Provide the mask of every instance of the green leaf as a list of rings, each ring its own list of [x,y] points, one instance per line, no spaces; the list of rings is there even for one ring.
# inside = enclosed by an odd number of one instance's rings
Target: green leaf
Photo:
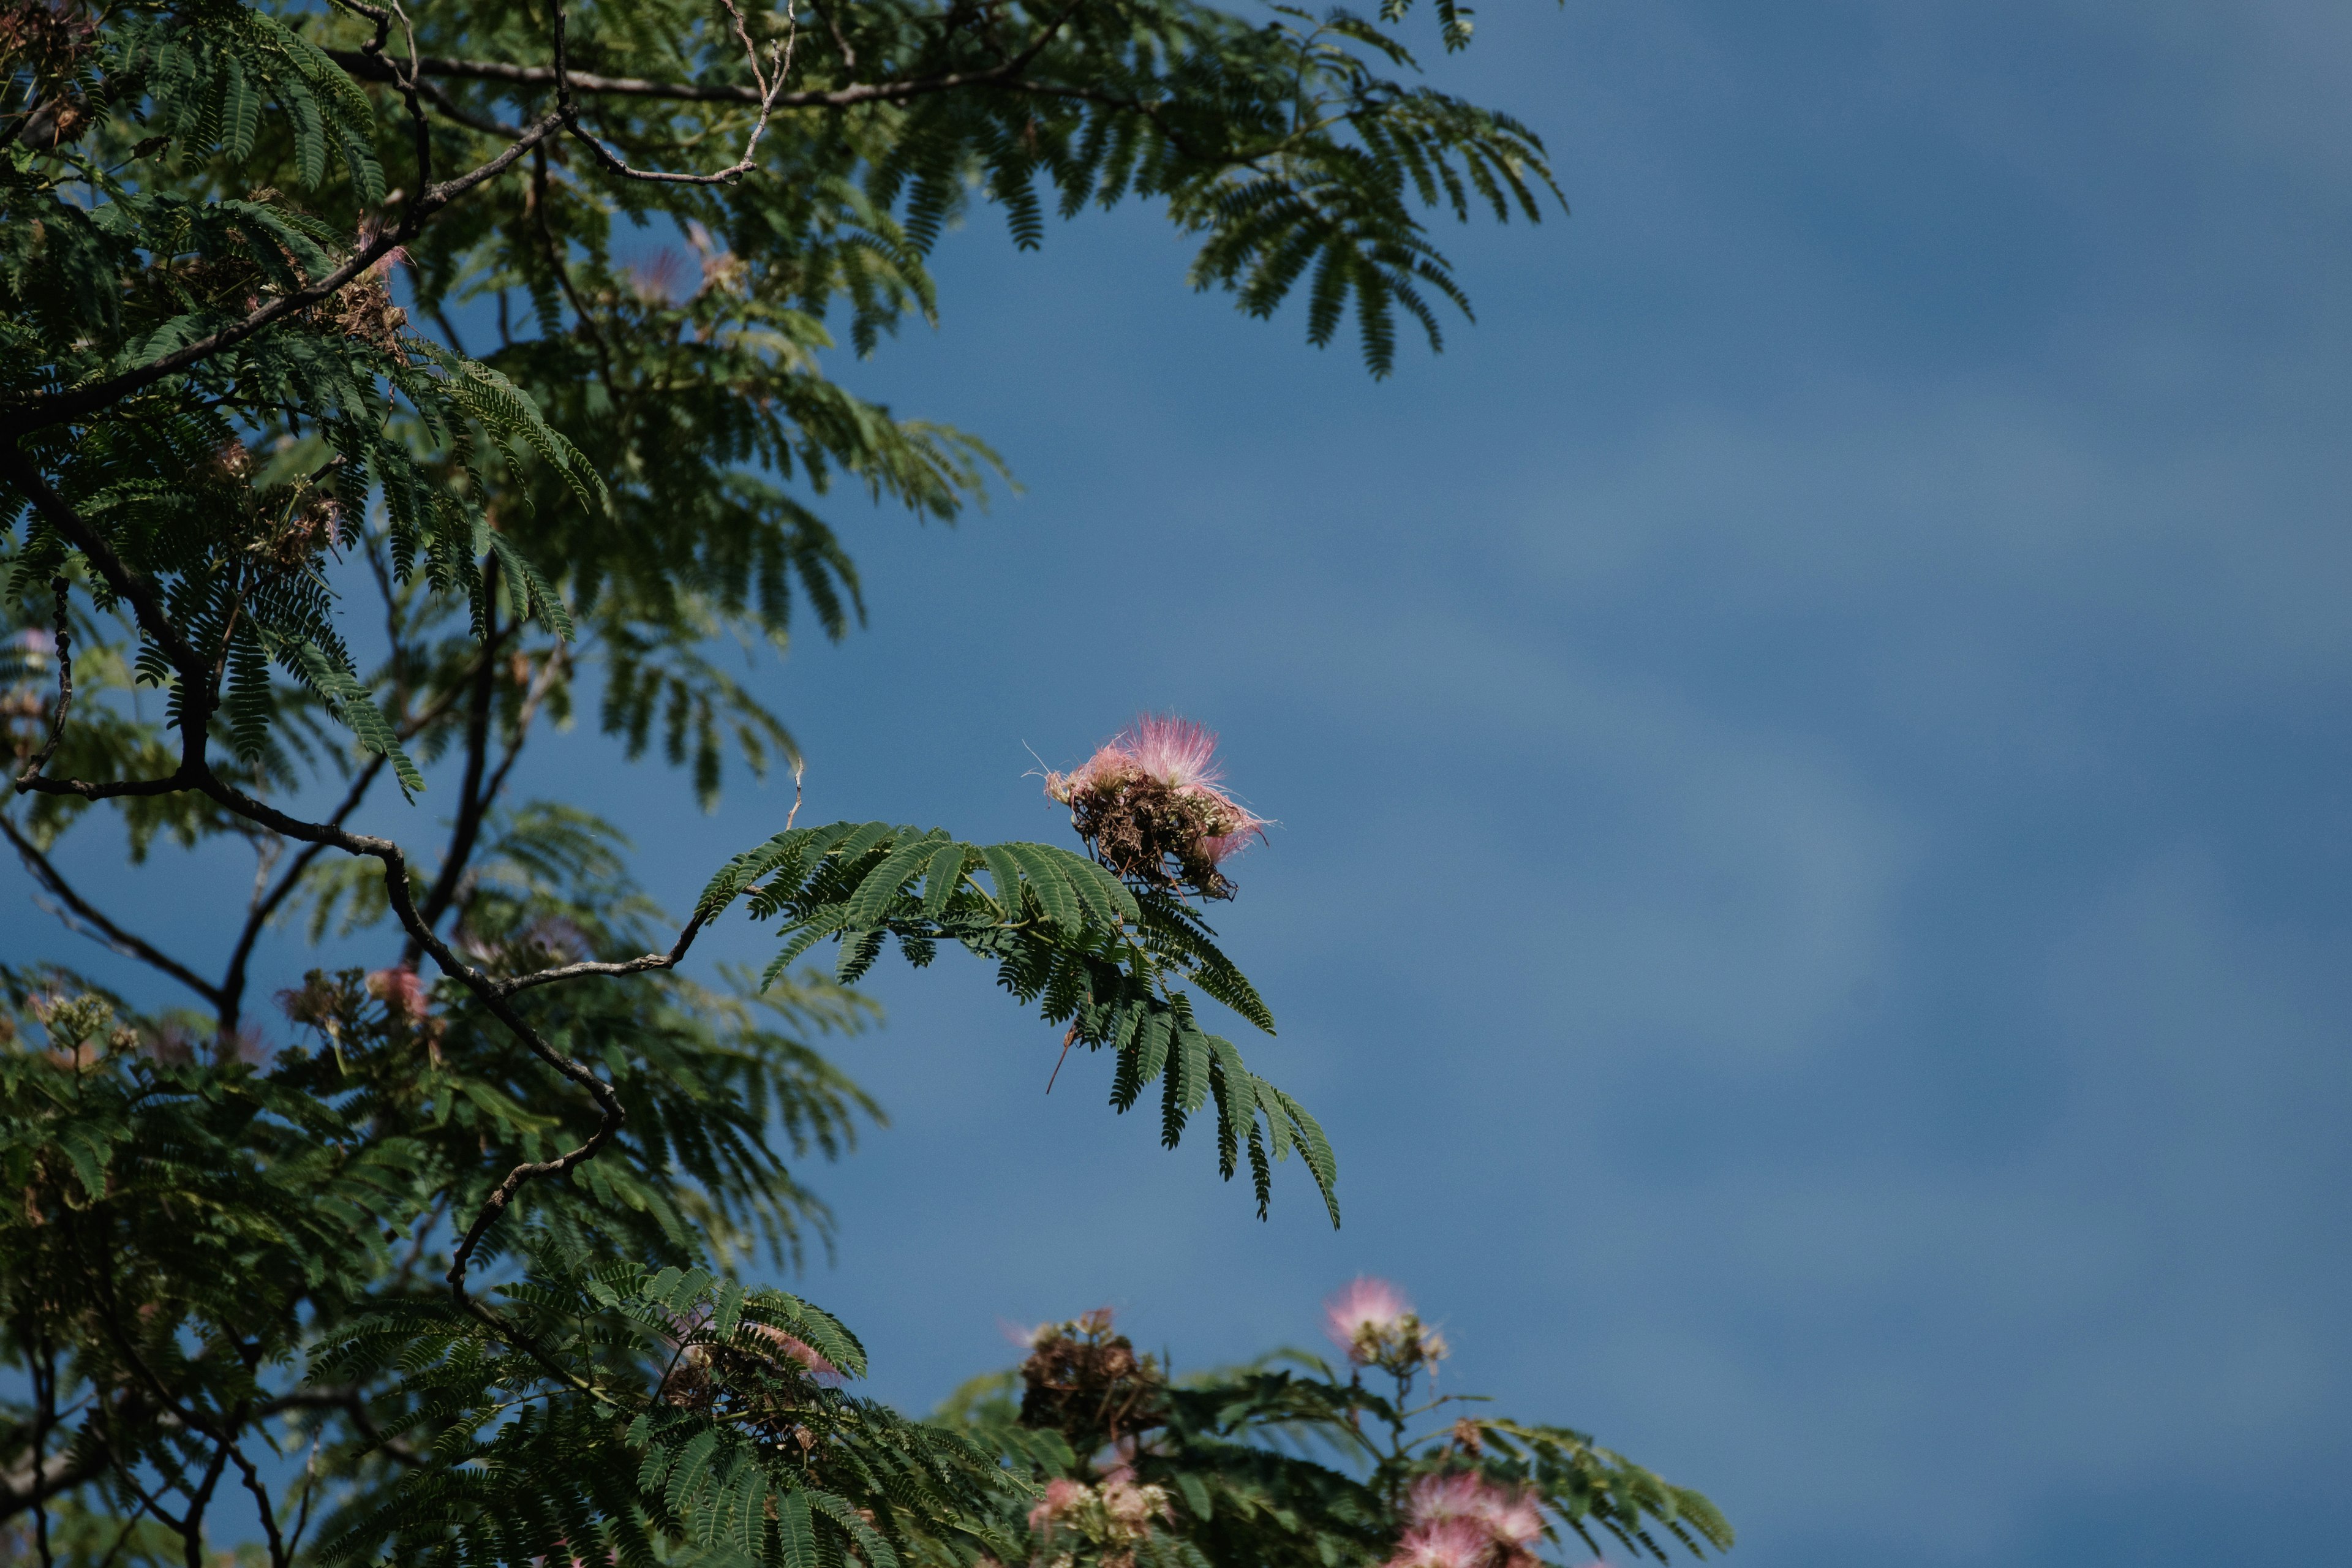
[[[1005,845],[982,846],[981,853],[996,888],[996,899],[1008,921],[1018,922],[1023,919],[1024,907],[1022,893],[1022,878],[1018,865]]]
[[[786,1568],[823,1568],[818,1557],[816,1536],[808,1495],[800,1489],[784,1493],[775,1499],[777,1537]]]

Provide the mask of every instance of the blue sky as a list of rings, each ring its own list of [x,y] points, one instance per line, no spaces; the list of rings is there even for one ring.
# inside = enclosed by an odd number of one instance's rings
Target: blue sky
[[[965,963],[879,976],[891,1025],[845,1052],[896,1120],[821,1184],[845,1221],[838,1264],[803,1283],[866,1334],[884,1395],[918,1407],[1010,1353],[997,1325],[1113,1303],[1139,1338],[1193,1365],[1312,1337],[1318,1298],[1358,1270],[1396,1278],[1457,1343],[1456,1385],[1586,1429],[1726,1506],[1747,1568],[2323,1559],[2347,1530],[2352,1026],[2346,415],[2352,384],[2352,12],[2325,4],[1576,4],[1493,5],[1439,82],[1520,114],[1553,148],[1572,218],[1445,234],[1481,312],[1386,382],[1181,286],[1185,250],[1148,211],[1087,217],[1021,257],[984,213],[939,257],[944,321],[839,372],[856,388],[995,441],[1026,490],[952,531],[835,503],[867,575],[871,627],[759,671],[810,753],[810,814],[945,823],[975,839],[1055,834],[1024,746],[1066,765],[1142,707],[1179,708],[1223,731],[1235,784],[1280,826],[1220,923],[1284,1026],[1251,1059],[1321,1114],[1339,1147],[1348,1226],[1334,1236],[1294,1168],[1263,1226],[1202,1143],[1171,1154],[1103,1108],[1104,1064],[1077,1061],[1042,1096],[1057,1044]],[[542,750],[537,776],[633,826],[646,879],[675,908],[718,860],[776,826],[789,797],[739,785],[705,818],[667,776],[578,733]],[[765,956],[756,929],[724,923],[704,958]],[[11,900],[0,941],[31,943],[36,916]]]

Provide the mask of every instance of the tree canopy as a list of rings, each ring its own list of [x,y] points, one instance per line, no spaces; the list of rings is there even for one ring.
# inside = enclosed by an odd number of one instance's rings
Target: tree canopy
[[[1596,1528],[1641,1549],[1729,1542],[1711,1507],[1563,1429],[1475,1422],[1407,1442],[1407,1385],[1433,1356],[1351,1341],[1348,1378],[1319,1362],[1171,1384],[1093,1319],[1043,1332],[1033,1352],[1124,1403],[1129,1424],[987,1385],[929,1421],[856,1394],[866,1352],[821,1307],[746,1276],[797,1261],[832,1220],[801,1168],[847,1150],[880,1110],[815,1044],[872,1020],[856,984],[891,947],[918,968],[957,948],[1108,1069],[1117,1111],[1152,1097],[1167,1145],[1202,1121],[1226,1178],[1248,1171],[1261,1214],[1291,1155],[1338,1224],[1336,1155],[1307,1107],[1253,1071],[1195,998],[1270,1034],[1274,1016],[1204,918],[1254,822],[1216,788],[1207,741],[1149,721],[1063,783],[1076,845],[968,843],[942,827],[796,821],[728,861],[676,924],[631,879],[623,836],[573,802],[509,797],[516,759],[591,693],[603,732],[675,765],[706,805],[730,768],[799,767],[783,720],[711,655],[718,640],[845,636],[865,612],[856,565],[820,508],[840,487],[940,520],[981,499],[1002,467],[982,440],[847,394],[824,366],[935,311],[929,258],[946,225],[992,206],[1023,247],[1090,205],[1153,202],[1197,245],[1192,279],[1263,317],[1299,292],[1310,342],[1352,334],[1371,374],[1467,300],[1428,232],[1431,215],[1538,217],[1558,192],[1530,130],[1420,82],[1406,0],[1369,16],[1276,6],[1246,17],[1178,0],[717,5],[4,0],[0,19],[0,493],[13,798],[0,828],[63,923],[177,988],[177,1003],[134,1006],[127,974],[13,955],[0,968],[0,1352],[23,1382],[0,1415],[0,1530],[44,1564],[213,1561],[234,1493],[266,1563],[1376,1563],[1448,1540],[1466,1568]],[[256,870],[217,894],[232,956],[201,973],[58,867],[58,839],[113,815],[142,864],[161,846],[242,840]],[[383,968],[318,969],[264,1005],[249,993],[257,951],[292,935],[379,933]],[[731,911],[777,931],[763,973],[681,974],[698,931]],[[375,834],[351,825],[386,794],[444,818],[445,833]],[[1435,42],[1467,45],[1467,9],[1438,0]]]

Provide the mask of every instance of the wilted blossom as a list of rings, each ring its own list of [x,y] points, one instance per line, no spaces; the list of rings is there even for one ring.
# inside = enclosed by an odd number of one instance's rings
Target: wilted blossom
[[[373,972],[366,976],[365,987],[369,994],[383,1002],[389,1013],[420,1021],[427,1016],[429,1005],[423,982],[412,967],[402,965]]]
[[[1474,1472],[1424,1477],[1414,1484],[1407,1501],[1408,1528],[1385,1568],[1533,1568],[1533,1550],[1544,1531],[1542,1513],[1534,1495],[1523,1489],[1500,1486]]]
[[[1449,1351],[1442,1333],[1423,1324],[1402,1292],[1389,1281],[1361,1276],[1329,1297],[1325,1303],[1326,1335],[1358,1365],[1376,1364],[1401,1373],[1441,1360]]]
[[[1074,826],[1105,865],[1123,876],[1160,889],[1188,887],[1203,897],[1229,898],[1234,890],[1220,867],[1254,837],[1263,840],[1266,821],[1242,805],[1223,785],[1223,770],[1215,757],[1216,735],[1200,723],[1170,715],[1146,714],[1098,749],[1086,763],[1069,773],[1047,773],[1044,787],[1050,797],[1071,807]]]
[[[320,319],[347,336],[374,346],[399,363],[407,363],[407,353],[401,340],[408,321],[404,310],[394,303],[388,283],[393,267],[409,259],[405,247],[394,247],[373,260],[369,267],[316,309]],[[363,249],[381,237],[384,226],[380,219],[364,219],[354,237],[357,247]]]
[[[369,266],[368,272],[379,279],[387,278],[394,267],[410,262],[410,255],[405,247],[396,245],[388,248]],[[355,237],[357,248],[363,249],[376,242],[392,226],[380,218],[371,216],[361,220]]]

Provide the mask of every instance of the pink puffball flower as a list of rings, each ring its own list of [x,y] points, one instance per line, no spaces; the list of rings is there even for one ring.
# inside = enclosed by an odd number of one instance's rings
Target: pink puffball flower
[[[1028,1523],[1033,1531],[1043,1531],[1084,1504],[1089,1494],[1089,1489],[1078,1482],[1066,1478],[1058,1478],[1047,1483],[1042,1500],[1029,1511]]]
[[[751,1331],[772,1343],[782,1355],[800,1364],[812,1377],[824,1381],[840,1381],[844,1374],[828,1358],[801,1339],[772,1325],[753,1323],[746,1325]]]
[[[365,987],[369,994],[384,1002],[389,1012],[420,1021],[426,1016],[429,1005],[423,983],[414,969],[403,965],[370,973],[366,977]]]
[[[1148,1534],[1150,1519],[1165,1511],[1167,1507],[1165,1491],[1156,1487],[1139,1487],[1124,1479],[1106,1479],[1101,1492],[1102,1502],[1108,1519],[1124,1531],[1139,1536]]]
[[[1407,1512],[1418,1525],[1450,1520],[1468,1520],[1487,1531],[1497,1543],[1513,1552],[1525,1551],[1540,1539],[1544,1527],[1541,1511],[1533,1495],[1526,1489],[1502,1487],[1474,1472],[1425,1477],[1414,1484],[1409,1495]]]
[[[1534,1497],[1528,1492],[1511,1493],[1487,1521],[1496,1536],[1517,1551],[1530,1552],[1542,1536],[1545,1526],[1542,1513]]]
[[[1463,1519],[1444,1519],[1408,1530],[1384,1568],[1487,1568],[1496,1555],[1494,1538],[1478,1521]]]
[[[1070,807],[1072,825],[1101,865],[1139,887],[1164,893],[1185,889],[1203,899],[1231,899],[1235,889],[1221,866],[1254,838],[1263,841],[1268,822],[1243,806],[1223,786],[1214,732],[1196,722],[1175,716],[1146,713],[1097,749],[1084,764],[1068,773],[1046,772],[1044,789],[1048,797]]]
[[[1325,1301],[1326,1335],[1354,1362],[1363,1365],[1373,1359],[1373,1347],[1394,1335],[1412,1311],[1412,1304],[1400,1289],[1389,1282],[1370,1277],[1359,1277]]]

